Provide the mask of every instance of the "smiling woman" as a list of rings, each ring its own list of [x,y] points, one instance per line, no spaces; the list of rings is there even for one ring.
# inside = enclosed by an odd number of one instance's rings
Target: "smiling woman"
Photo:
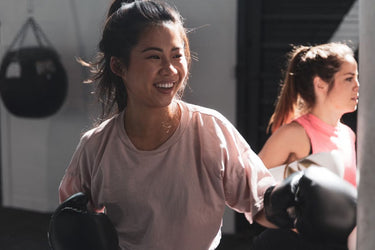
[[[133,143],[138,149],[147,150],[151,150],[156,148],[165,142],[173,133],[177,128],[181,115],[176,104],[171,104],[176,95],[184,86],[186,82],[187,70],[187,62],[184,51],[184,41],[179,34],[179,26],[172,23],[165,23],[148,28],[140,37],[138,43],[131,51],[129,61],[131,62],[127,67],[120,57],[112,56],[110,63],[111,69],[117,76],[121,78],[126,88],[127,98],[125,121],[125,128],[129,137]],[[145,123],[139,120],[140,118],[138,114],[148,114],[147,118],[160,119],[159,126],[149,123],[153,127],[142,127],[138,125]],[[156,114],[155,109],[160,109],[161,111]]]
[[[130,54],[130,63],[127,67],[118,57],[111,57],[111,68],[114,73],[122,79],[126,87],[127,93],[127,108],[143,109],[149,106],[154,107],[164,107],[169,105],[176,94],[185,83],[185,79],[187,75],[187,62],[184,51],[184,42],[179,34],[177,25],[171,23],[161,24],[148,29],[140,36],[138,44],[133,48]]]
[[[95,72],[89,81],[97,83],[97,93],[103,104],[103,113],[97,126],[84,134],[61,183],[59,193],[61,203],[79,192],[86,194],[90,211],[105,211],[117,232],[121,249],[160,249],[201,250],[214,249],[218,246],[221,236],[222,217],[226,206],[247,214],[248,221],[256,220],[263,225],[268,225],[263,214],[263,194],[270,185],[274,184],[274,180],[259,158],[252,150],[233,125],[217,111],[188,103],[181,99],[189,75],[190,59],[189,41],[180,15],[177,10],[163,2],[150,0],[118,1],[112,3],[99,45],[100,52],[97,62],[86,64]]]

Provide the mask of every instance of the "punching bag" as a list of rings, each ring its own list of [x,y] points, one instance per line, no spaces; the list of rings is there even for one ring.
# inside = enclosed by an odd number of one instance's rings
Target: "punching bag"
[[[29,18],[16,37],[4,57],[0,69],[0,95],[6,109],[15,116],[31,118],[42,118],[47,117],[57,112],[64,102],[67,92],[67,78],[66,73],[60,61],[58,53],[50,44],[39,27],[32,18]],[[36,46],[23,46],[23,40],[27,31],[28,27],[31,27],[38,43]],[[21,43],[18,49],[14,48],[17,43]]]

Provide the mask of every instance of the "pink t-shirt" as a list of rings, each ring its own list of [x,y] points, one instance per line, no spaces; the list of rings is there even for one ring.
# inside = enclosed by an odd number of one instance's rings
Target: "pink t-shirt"
[[[342,158],[344,163],[345,168],[344,175],[344,179],[356,186],[356,160],[355,139],[355,135],[351,128],[346,125],[339,122],[337,126],[332,126],[324,122],[315,116],[311,114],[307,114],[300,117],[294,120],[303,126],[310,140],[311,145],[312,149],[312,153],[327,152],[337,150]]]
[[[182,113],[180,125],[168,141],[155,150],[149,151],[139,151],[130,141],[124,128],[124,113],[118,115],[89,131],[82,137],[63,178],[59,190],[61,202],[74,193],[81,191],[91,196],[90,206],[95,209],[106,207],[107,214],[117,230],[121,249],[157,249],[202,250],[213,249],[218,245],[221,235],[220,231],[225,204],[240,212],[246,212],[250,220],[263,206],[263,195],[267,187],[275,183],[273,178],[258,157],[231,123],[216,111],[178,101]]]

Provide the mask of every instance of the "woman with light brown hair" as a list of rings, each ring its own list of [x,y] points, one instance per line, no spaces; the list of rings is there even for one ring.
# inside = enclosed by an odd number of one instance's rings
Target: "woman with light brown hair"
[[[259,155],[266,167],[272,170],[283,165],[302,159],[310,155],[325,152],[329,153],[334,152],[342,162],[341,166],[342,178],[356,187],[356,163],[355,134],[350,127],[341,122],[342,116],[346,113],[354,112],[357,108],[359,87],[357,63],[351,48],[342,43],[328,43],[314,46],[297,46],[290,52],[288,64],[280,94],[277,101],[275,110],[270,120],[268,128],[272,133],[259,153]],[[336,242],[332,244],[314,243],[307,241],[293,230],[275,229],[266,229],[255,242],[254,249],[258,250],[265,249],[347,249],[347,245],[353,244],[351,236],[348,244],[346,237],[342,242]]]
[[[346,113],[354,112],[357,108],[359,87],[357,63],[354,57],[353,52],[347,45],[340,43],[329,43],[310,47],[306,46],[295,47],[290,54],[288,67],[275,110],[269,122],[269,128],[272,134],[263,147],[259,155],[267,167],[271,168],[303,158],[311,154],[322,152],[337,151],[345,162],[344,179],[356,186],[356,167],[355,134],[349,127],[341,122],[342,116]]]

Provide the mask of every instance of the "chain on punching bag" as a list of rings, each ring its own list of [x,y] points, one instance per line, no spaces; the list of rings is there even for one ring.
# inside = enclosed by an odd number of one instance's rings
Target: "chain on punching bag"
[[[62,105],[66,97],[67,91],[67,78],[66,73],[60,61],[58,53],[51,45],[47,38],[31,16],[22,27],[9,48],[2,61],[0,69],[0,92],[1,98],[7,110],[14,115],[21,117],[38,118],[47,117],[57,112]],[[29,27],[33,32],[38,44],[35,46],[23,46],[24,41]]]

